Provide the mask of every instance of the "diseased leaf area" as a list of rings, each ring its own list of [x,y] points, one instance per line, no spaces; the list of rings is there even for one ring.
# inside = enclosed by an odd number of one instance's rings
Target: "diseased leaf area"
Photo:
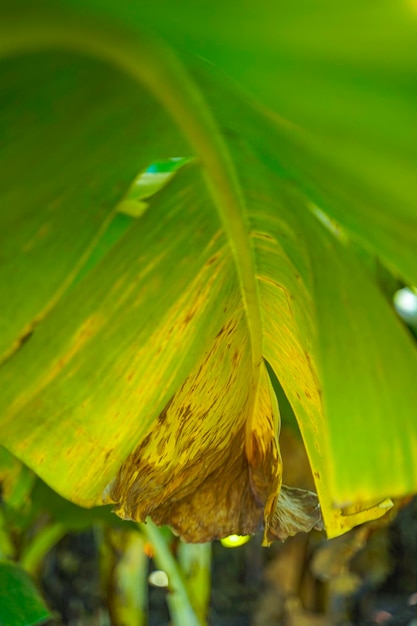
[[[391,284],[414,281],[417,210],[409,173],[417,159],[402,125],[387,124],[400,112],[416,114],[405,83],[416,78],[410,59],[410,24],[385,3],[378,15],[384,27],[374,55],[366,53],[363,70],[370,78],[369,89],[359,80],[361,60],[345,37],[339,47],[343,68],[335,75],[333,29],[345,12],[326,2],[325,24],[316,10],[307,34],[304,12],[285,3],[262,2],[254,17],[248,8],[231,20],[230,6],[220,22],[209,20],[204,41],[196,43],[175,20],[157,19],[151,6],[136,7],[133,18],[124,4],[86,2],[86,9],[74,0],[42,5],[32,23],[23,11],[30,5],[21,0],[6,12],[0,49],[1,94],[0,253],[0,411],[1,443],[66,498],[86,507],[111,501],[121,518],[169,525],[188,542],[204,542],[227,535],[263,532],[264,544],[323,525],[331,537],[384,513],[391,498],[417,492],[417,432],[415,423],[417,356],[414,339],[392,309],[392,297],[373,268],[380,266]],[[283,486],[280,448],[280,408],[266,366],[267,361],[295,415],[311,467],[317,494]],[[393,68],[403,71],[401,84],[380,72],[391,20],[393,40],[403,43],[392,58]],[[363,105],[357,120],[348,107],[339,114],[340,95]],[[253,59],[246,73],[236,60],[244,40]],[[310,51],[317,65],[308,80],[302,73],[300,62]],[[386,176],[396,177],[391,149],[404,166],[403,184]],[[153,178],[148,165],[164,162],[170,174]],[[373,109],[391,88],[393,109],[383,102],[374,120]],[[353,1],[355,13],[368,19],[374,14]],[[225,55],[225,28],[235,42]],[[247,32],[247,15],[255,20],[257,32]],[[259,51],[263,31],[271,52]],[[219,70],[199,58],[202,49]],[[299,92],[306,79],[312,90]],[[287,69],[294,66],[294,79],[288,78]],[[312,39],[314,28],[324,36]]]
[[[257,450],[252,457],[253,468],[249,465],[245,450],[246,430],[252,390],[250,364],[245,334],[238,340],[242,333],[242,321],[230,322],[221,329],[212,347],[161,415],[146,438],[122,468],[112,492],[114,499],[121,500],[120,513],[143,521],[149,513],[158,523],[169,523],[188,540],[206,541],[214,537],[222,537],[238,530],[241,534],[254,532],[263,526],[263,512],[266,500],[271,493],[275,494],[279,487],[281,472],[276,441],[270,443],[271,450],[267,450],[265,468],[261,466],[264,459],[263,450]],[[259,408],[270,423],[269,439],[275,433],[268,391],[267,396]],[[275,464],[270,464],[275,455]],[[166,479],[161,485],[161,476]],[[254,431],[250,437],[257,437]]]

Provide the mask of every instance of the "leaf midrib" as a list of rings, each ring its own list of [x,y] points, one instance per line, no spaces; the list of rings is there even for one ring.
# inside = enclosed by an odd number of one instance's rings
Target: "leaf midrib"
[[[108,62],[117,67],[149,90],[170,115],[184,134],[202,164],[209,191],[229,242],[234,259],[247,318],[248,331],[250,338],[255,390],[257,385],[259,367],[262,362],[262,328],[254,259],[248,228],[245,218],[245,205],[237,174],[225,142],[205,99],[173,52],[162,43],[137,32],[111,24],[85,18],[78,20],[76,16],[52,9],[32,11],[30,5],[25,12],[13,10],[2,20],[0,27],[0,56],[58,48],[84,53]]]

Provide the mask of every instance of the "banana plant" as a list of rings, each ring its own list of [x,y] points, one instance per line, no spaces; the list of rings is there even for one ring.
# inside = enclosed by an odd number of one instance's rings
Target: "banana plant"
[[[17,0],[0,3],[1,138],[0,401],[1,443],[61,495],[86,508],[110,502],[122,518],[168,524],[191,543],[263,530],[265,544],[323,523],[329,537],[384,514],[391,500],[417,491],[416,342],[395,312],[377,267],[394,283],[417,285],[417,204],[415,97],[417,13],[414,3],[354,0],[345,6],[312,0],[211,3],[71,0],[32,2]],[[313,472],[317,494],[282,486],[279,407],[269,372],[274,372],[296,416]],[[146,188],[143,175],[151,165],[174,160],[181,164],[160,184]]]

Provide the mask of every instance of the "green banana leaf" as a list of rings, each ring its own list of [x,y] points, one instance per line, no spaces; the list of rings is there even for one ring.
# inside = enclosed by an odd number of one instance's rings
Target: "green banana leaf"
[[[271,365],[296,415],[312,467],[326,530],[330,537],[384,513],[387,500],[417,491],[415,418],[417,356],[414,341],[402,325],[362,258],[376,255],[400,280],[416,283],[417,217],[412,89],[415,19],[411,2],[407,10],[389,3],[352,3],[350,11],[325,3],[319,11],[311,2],[258,4],[255,9],[210,2],[210,17],[187,2],[157,5],[68,1],[5,4],[0,24],[2,157],[1,184],[1,347],[3,358],[0,373],[1,442],[63,496],[85,507],[111,501],[121,517],[169,524],[186,539],[200,542],[234,533],[245,534],[264,528],[265,543],[321,523],[314,495],[281,487],[282,466],[279,451],[279,410],[264,363]],[[121,228],[116,211],[132,201],[134,180],[151,162],[172,157],[194,157]],[[231,75],[231,79],[194,55],[203,55]],[[367,46],[368,25],[378,36]],[[353,43],[341,30],[342,25],[355,35]],[[401,44],[390,54],[386,43]],[[97,254],[105,234],[107,245]]]
[[[30,626],[44,623],[52,617],[35,586],[28,574],[16,564],[10,561],[0,560],[0,624],[3,626]]]

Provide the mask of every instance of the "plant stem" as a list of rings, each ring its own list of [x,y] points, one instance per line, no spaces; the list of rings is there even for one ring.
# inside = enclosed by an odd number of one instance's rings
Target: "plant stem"
[[[68,532],[68,528],[65,524],[55,523],[44,527],[33,539],[23,554],[20,560],[20,564],[26,571],[32,575],[36,575],[41,564],[46,555]]]
[[[105,558],[101,559],[103,563],[102,572],[108,578],[107,585],[108,602],[111,609],[111,622],[117,626],[147,626],[148,600],[147,590],[148,586],[148,559],[144,550],[144,535],[136,530],[127,530],[108,528],[104,534],[105,548],[111,554],[105,555],[105,550],[101,551],[103,557],[107,556],[110,561],[110,567],[105,567]]]
[[[192,544],[180,542],[178,549],[178,558],[181,568],[186,580],[187,588],[191,598],[192,603],[197,615],[201,620],[205,620],[207,616],[210,597],[211,585],[211,560],[212,548],[211,543]]]
[[[171,552],[163,535],[153,522],[148,518],[147,522],[141,526],[145,535],[154,548],[155,552],[154,559],[158,567],[167,574],[169,582],[169,592],[167,600],[172,620],[174,626],[205,626],[205,621],[199,619],[194,610],[188,594],[187,588],[182,576],[179,566]]]

